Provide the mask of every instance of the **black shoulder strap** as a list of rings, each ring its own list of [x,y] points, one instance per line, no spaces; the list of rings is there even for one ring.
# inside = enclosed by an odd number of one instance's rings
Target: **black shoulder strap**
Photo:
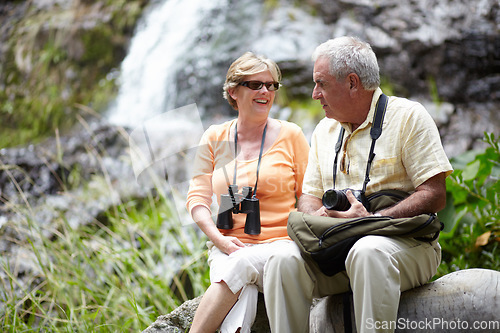
[[[351,306],[351,301],[352,291],[350,291],[343,294],[343,312],[344,328],[344,332],[347,333],[352,333],[353,331],[352,327]]]
[[[377,103],[371,130],[370,133],[372,139],[375,140],[379,138],[382,132],[382,126],[387,106],[388,102],[388,97],[384,94],[382,94],[379,98],[378,102]]]
[[[370,135],[372,139],[372,142],[368,159],[366,172],[365,176],[365,180],[363,186],[363,194],[366,190],[366,187],[369,181],[369,174],[371,167],[372,162],[375,156],[374,151],[375,143],[382,133],[382,126],[388,102],[388,97],[384,94],[382,94],[377,102],[376,108],[374,116],[372,123],[372,127],[370,131]],[[339,135],[338,140],[335,147],[335,156],[333,168],[333,188],[335,188],[338,155],[341,149],[345,129],[341,127]]]
[[[375,156],[374,150],[376,141],[382,133],[382,127],[385,114],[388,102],[388,98],[385,94],[381,94],[377,103],[375,112],[370,133],[371,139],[372,137],[372,142],[369,154],[366,171],[364,184],[363,185],[362,193],[365,193],[368,182],[370,181],[369,174],[373,160]]]

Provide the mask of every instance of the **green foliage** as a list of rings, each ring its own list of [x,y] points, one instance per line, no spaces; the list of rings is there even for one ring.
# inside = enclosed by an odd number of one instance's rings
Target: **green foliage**
[[[102,0],[102,21],[96,20],[95,24],[87,26],[67,23],[67,17],[79,18],[89,12],[88,5],[84,2],[66,9],[57,7],[49,12],[37,9],[34,5],[28,9],[25,16],[10,29],[7,47],[0,69],[0,86],[5,87],[0,92],[0,148],[38,142],[47,137],[53,135],[56,129],[63,131],[72,127],[81,113],[81,105],[91,108],[93,112],[102,112],[115,95],[117,90],[114,77],[108,74],[120,64],[124,56],[128,40],[147,0],[119,1]]]
[[[296,96],[291,94],[286,86],[282,86],[277,94],[275,103],[281,107],[284,111],[279,116],[279,118],[294,122],[304,127],[308,124],[317,124],[324,116],[324,112],[319,101],[314,100],[308,95]],[[312,94],[312,87],[311,92]]]
[[[147,200],[133,201],[115,206],[90,225],[73,228],[61,217],[45,228],[41,228],[35,217],[30,217],[30,211],[19,208],[27,218],[26,224],[16,226],[17,232],[27,241],[22,252],[34,255],[36,264],[34,272],[19,270],[20,261],[12,268],[6,257],[0,257],[0,276],[7,276],[8,280],[0,280],[0,327],[7,332],[139,332],[151,324],[159,315],[168,313],[183,302],[204,292],[209,282],[206,254],[205,237],[199,235],[195,225],[184,226],[174,218],[170,205],[166,199],[160,196],[150,195]],[[31,274],[27,284],[25,274]]]
[[[100,67],[110,66],[107,64],[112,64],[116,63],[114,57],[114,51],[110,44],[110,40],[112,39],[113,32],[110,26],[102,26],[101,28],[87,31],[83,34],[81,38],[85,48],[85,52],[80,60],[82,66],[96,65]]]
[[[280,4],[279,0],[265,0],[264,3],[264,7],[265,5],[266,12],[270,12],[275,9],[278,8],[279,8]]]
[[[438,272],[439,277],[455,270],[477,267],[500,270],[500,257],[499,253],[500,235],[500,206],[499,202],[500,188],[500,160],[499,137],[491,133],[485,133],[484,141],[488,143],[489,147],[483,151],[479,152],[471,151],[452,160],[455,171],[447,180],[447,207],[439,215],[446,226],[440,237],[443,255],[443,260]]]
[[[384,76],[381,76],[380,81],[381,81],[380,86],[380,87],[385,94],[389,96],[392,96],[396,94],[394,85],[390,80],[390,79]]]

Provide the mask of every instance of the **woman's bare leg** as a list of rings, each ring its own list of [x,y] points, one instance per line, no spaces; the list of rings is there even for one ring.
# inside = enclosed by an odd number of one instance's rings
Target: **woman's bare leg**
[[[238,299],[240,291],[235,294],[231,291],[225,282],[221,280],[221,282],[211,284],[203,296],[197,309],[189,332],[193,333],[202,332],[215,332],[220,326],[226,316]]]

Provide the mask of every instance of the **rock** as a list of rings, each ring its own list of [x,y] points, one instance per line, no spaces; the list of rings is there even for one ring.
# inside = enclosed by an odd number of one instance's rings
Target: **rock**
[[[177,88],[175,108],[187,102],[196,102],[202,113],[233,115],[231,108],[220,98],[220,86],[230,63],[244,51],[253,50],[276,60],[283,72],[283,82],[286,98],[309,101],[311,92],[312,63],[309,56],[318,44],[330,38],[342,35],[354,35],[369,42],[377,55],[386,89],[391,89],[393,94],[422,102],[427,106],[435,104],[430,111],[437,111],[436,118],[443,136],[447,154],[451,157],[458,155],[473,147],[484,147],[481,139],[485,130],[495,133],[500,129],[500,118],[476,116],[476,112],[496,114],[500,104],[500,36],[498,32],[500,21],[500,10],[497,0],[485,0],[475,4],[470,0],[428,0],[424,1],[396,0],[343,0],[339,1],[309,0],[298,7],[292,0],[280,0],[271,8],[262,7],[258,2],[233,4],[226,9],[217,8],[201,21],[204,28],[193,33],[192,52],[179,60],[175,84]],[[259,32],[257,39],[247,30],[250,23],[252,27],[252,33]],[[263,13],[269,18],[260,22]],[[471,123],[463,121],[462,113]],[[307,112],[311,110],[295,110],[295,112]],[[445,136],[449,134],[454,137],[449,140]],[[308,29],[295,29],[295,25]],[[461,137],[456,141],[457,133],[461,133]]]
[[[91,176],[102,172],[106,162],[117,161],[124,155],[128,155],[128,137],[121,128],[98,122],[87,123],[88,128],[76,129],[68,136],[49,139],[39,144],[15,148],[5,148],[0,150],[0,162],[3,166],[0,170],[0,196],[4,199],[0,203],[0,212],[6,200],[11,203],[19,203],[25,200],[32,204],[40,197],[57,193],[69,185],[68,177],[71,172],[78,169],[78,178],[88,181]],[[124,178],[123,169],[110,166],[109,171],[111,180]],[[134,177],[131,170],[126,170],[130,177]],[[22,197],[18,191],[23,191]],[[66,184],[62,181],[66,179]],[[126,167],[129,168],[129,162]]]
[[[174,333],[185,332],[189,329],[202,296],[196,298],[185,302],[180,306],[169,314],[165,315],[159,316],[156,321],[143,331],[143,333]],[[269,324],[266,313],[263,295],[259,292],[258,306],[256,319],[252,327],[251,332],[259,333],[270,332]]]
[[[476,332],[490,332],[500,329],[498,318],[498,310],[500,306],[500,272],[484,269],[467,269],[448,274],[434,281],[417,288],[406,291],[401,296],[396,332],[451,332],[463,331],[472,328],[473,323],[477,322],[490,326],[473,331]],[[310,319],[310,332],[322,333],[327,332],[344,332],[343,319],[343,295],[332,295],[317,300],[313,303]],[[169,314],[161,316],[142,333],[171,333],[184,332],[189,329],[201,296],[191,300],[187,301]],[[251,331],[261,333],[270,331],[266,315],[263,295],[259,294],[257,317]],[[355,332],[354,315],[351,311],[352,325]]]
[[[143,331],[143,333],[177,333],[186,332],[190,325],[193,320],[195,312],[201,300],[202,296],[196,298],[185,302],[180,306],[169,314],[165,315],[159,316],[156,321]]]
[[[473,330],[476,332],[491,332],[500,329],[500,323],[498,313],[500,306],[500,272],[484,269],[467,269],[448,274],[435,281],[402,293],[399,308],[396,332],[446,332],[468,331],[467,328],[471,329],[475,322],[480,322],[484,325],[490,323],[497,324],[496,328],[490,326],[486,329]],[[344,332],[343,321],[343,308],[342,295],[335,295],[322,298],[311,311],[311,332]],[[352,324],[354,329],[354,313],[351,311]]]

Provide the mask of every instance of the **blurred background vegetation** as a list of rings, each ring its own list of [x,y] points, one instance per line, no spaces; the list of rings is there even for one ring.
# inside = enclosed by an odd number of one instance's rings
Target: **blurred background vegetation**
[[[0,59],[0,71],[2,78],[0,93],[0,147],[10,147],[30,143],[36,143],[54,134],[55,128],[63,131],[70,130],[77,120],[76,114],[86,115],[85,110],[102,112],[116,94],[117,90],[115,73],[126,54],[126,49],[142,11],[148,0],[108,0],[99,2],[89,1],[69,1],[74,5],[54,5],[50,11],[33,5],[28,1],[16,1],[23,5],[7,5],[3,10],[8,13],[3,19],[2,25],[3,38],[8,38],[4,43]],[[89,15],[88,11],[95,11]]]
[[[4,279],[0,282],[0,327],[7,332],[111,332],[140,331],[153,322],[158,315],[166,314],[186,300],[202,294],[209,283],[204,236],[176,219],[171,202],[158,191],[152,191],[147,197],[120,203],[98,216],[91,224],[74,228],[62,217],[51,222],[50,233],[39,225],[28,204],[19,204],[9,207],[25,217],[25,223],[11,227],[23,234],[22,244],[27,256],[34,256],[39,268],[36,272],[26,271],[21,262],[12,267],[6,260],[0,261]],[[117,73],[119,65],[125,56],[128,43],[147,0],[106,0],[97,7],[87,7],[96,11],[96,21],[79,20],[72,7],[57,6],[50,14],[27,4],[20,13],[18,6],[4,7],[12,13],[2,25],[1,33],[5,47],[1,57],[0,70],[3,80],[0,89],[0,148],[15,147],[39,143],[59,132],[67,135],[82,118],[99,117],[117,93]],[[447,180],[448,205],[439,215],[446,225],[440,239],[443,250],[443,260],[435,279],[453,271],[475,267],[500,270],[500,216],[500,154],[498,133],[484,133],[485,149],[471,151],[451,159],[455,170]],[[305,115],[315,120],[322,116],[320,108],[308,99],[295,99],[284,90],[277,102],[284,108],[303,111],[293,113],[289,118],[301,124]],[[45,28],[56,23],[58,14],[60,21],[69,18],[84,27],[71,32]],[[174,272],[163,270],[169,265],[168,248],[177,248],[181,270]],[[61,180],[63,188],[72,188],[77,184],[85,189],[85,181],[74,174],[72,178]],[[384,89],[390,95],[394,86],[385,78]],[[105,173],[92,176],[106,186]],[[0,228],[10,222],[0,220]],[[2,170],[7,173],[9,169],[2,163]],[[269,1],[269,6],[276,6],[276,1]],[[14,25],[16,30],[5,37]],[[89,6],[95,2],[81,0]]]

